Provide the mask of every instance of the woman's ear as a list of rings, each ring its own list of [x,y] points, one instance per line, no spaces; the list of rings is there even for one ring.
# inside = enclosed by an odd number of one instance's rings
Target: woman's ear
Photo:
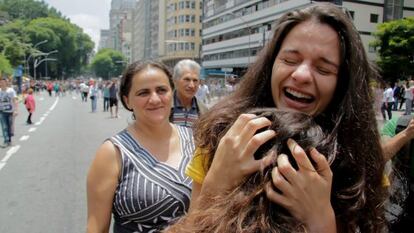
[[[131,110],[133,109],[129,106],[129,101],[128,96],[122,96],[123,99],[125,104],[127,105],[128,109],[132,109]]]

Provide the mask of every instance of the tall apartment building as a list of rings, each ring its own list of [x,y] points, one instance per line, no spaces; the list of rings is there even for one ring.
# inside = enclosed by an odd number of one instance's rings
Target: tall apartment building
[[[179,60],[187,58],[193,59],[200,62],[201,36],[202,0],[166,0],[166,26],[165,30],[166,34],[166,38],[163,44],[158,46],[165,49],[164,53],[160,54],[160,60],[171,67],[175,65]]]
[[[132,60],[154,59],[155,60],[159,59],[160,55],[165,53],[163,45],[165,40],[165,8],[166,10],[165,0],[139,0],[136,5],[133,12],[132,56]]]
[[[135,5],[136,0],[112,0],[111,4],[110,15],[110,26],[109,30],[110,32],[109,43],[109,47],[116,50],[122,52],[129,62],[131,59],[131,51],[130,51],[132,35],[132,11]]]
[[[230,72],[237,75],[241,75],[246,71],[248,64],[254,61],[258,52],[262,49],[265,43],[269,40],[276,21],[281,15],[296,8],[304,8],[317,0],[204,0],[204,6],[203,33],[202,37],[203,43],[202,50],[203,60],[202,64],[205,69],[207,75],[211,73],[218,74],[223,74],[224,72]],[[330,1],[348,10],[350,17],[352,17],[355,25],[360,34],[369,58],[373,60],[376,58],[375,49],[369,47],[369,42],[373,40],[372,33],[376,31],[376,25],[385,21],[414,15],[414,0],[332,0]]]
[[[107,29],[104,29],[100,30],[100,38],[98,48],[98,50],[105,48],[109,48],[110,46],[109,42],[110,36],[110,31]]]

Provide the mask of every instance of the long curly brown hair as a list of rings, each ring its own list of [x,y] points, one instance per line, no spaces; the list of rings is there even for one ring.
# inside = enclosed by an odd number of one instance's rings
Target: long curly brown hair
[[[173,226],[166,232],[190,232],[195,233],[208,232],[245,233],[260,232],[266,233],[297,232],[306,232],[304,225],[289,214],[290,213],[280,206],[275,204],[268,199],[264,190],[265,185],[271,180],[271,171],[272,167],[268,167],[262,172],[257,172],[248,177],[243,184],[230,193],[217,196],[212,200],[202,203],[200,210],[196,210],[187,217],[181,220],[197,224],[177,224],[177,226]],[[273,123],[268,127],[278,132],[278,136],[267,142],[259,148],[255,155],[257,159],[261,158],[271,150],[274,150],[278,154],[284,153],[289,156],[290,161],[295,164],[286,143],[289,138],[294,139],[307,153],[311,148],[315,148],[321,153],[330,156],[327,160],[332,160],[336,153],[336,139],[335,135],[325,135],[321,127],[315,123],[313,117],[303,113],[288,111],[282,111],[275,108],[264,108],[260,109],[254,109],[248,112],[261,116],[267,117]]]
[[[379,232],[383,229],[384,223],[383,205],[385,197],[385,191],[381,184],[383,172],[384,162],[373,105],[373,100],[370,93],[369,82],[377,76],[377,72],[369,62],[359,35],[352,22],[340,8],[332,4],[313,4],[308,7],[287,13],[280,18],[273,34],[273,38],[259,54],[255,63],[251,65],[234,94],[221,101],[208,112],[201,117],[195,127],[195,138],[197,146],[207,151],[205,165],[207,169],[210,165],[219,141],[239,115],[257,107],[276,107],[272,96],[271,85],[272,67],[284,39],[289,32],[297,25],[309,20],[315,20],[332,28],[337,32],[340,40],[340,49],[341,61],[335,93],[329,105],[322,114],[315,116],[315,120],[322,128],[326,134],[337,135],[338,152],[331,164],[333,174],[332,195],[331,200],[337,219],[338,228],[345,232],[354,232],[358,229],[362,232]]]

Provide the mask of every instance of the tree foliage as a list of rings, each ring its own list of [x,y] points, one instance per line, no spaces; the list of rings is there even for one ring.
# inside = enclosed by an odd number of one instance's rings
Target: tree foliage
[[[81,28],[73,24],[59,12],[54,8],[50,8],[47,4],[42,1],[28,0],[0,0],[0,23],[4,23],[0,28],[0,53],[9,61],[12,66],[23,65],[28,65],[32,69],[26,69],[33,77],[33,64],[36,59],[39,61],[43,60],[49,52],[57,50],[57,53],[50,54],[49,58],[57,58],[56,62],[51,62],[47,63],[48,75],[56,77],[77,75],[86,68],[89,56],[93,53],[94,44],[89,36],[83,32]],[[43,76],[45,72],[45,63],[41,63],[37,69],[38,75]]]
[[[377,39],[370,44],[377,48],[378,58],[377,63],[382,70],[383,78],[386,80],[394,82],[398,79],[405,78],[414,74],[414,17],[409,17],[402,19],[383,23],[378,25],[376,34],[374,34]]]
[[[10,20],[22,19],[26,20],[30,20],[43,17],[51,17],[62,18],[62,14],[52,7],[50,8],[46,3],[42,1],[26,0],[4,0],[0,2],[0,10],[8,13]]]
[[[121,52],[111,49],[100,49],[94,58],[91,63],[91,68],[95,73],[96,75],[105,79],[107,79],[121,75],[126,63],[126,59]]]
[[[0,56],[0,75],[7,74],[7,75],[11,75],[13,71],[11,66],[8,60],[9,59],[6,59],[1,53]]]

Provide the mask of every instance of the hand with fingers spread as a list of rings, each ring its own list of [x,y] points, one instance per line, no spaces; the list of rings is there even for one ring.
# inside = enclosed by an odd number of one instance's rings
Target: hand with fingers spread
[[[266,187],[266,194],[269,199],[287,209],[295,218],[304,223],[307,228],[310,232],[336,232],[335,214],[330,201],[332,180],[332,172],[325,157],[315,149],[311,149],[310,154],[312,160],[316,163],[316,167],[313,166],[305,151],[293,140],[289,138],[288,143],[289,149],[298,166],[298,170],[294,169],[292,165],[289,161],[287,155],[283,154],[279,155],[277,159],[277,166],[273,168],[272,173],[273,186],[277,188],[278,192],[274,190],[271,183],[268,183]]]
[[[233,190],[247,176],[268,166],[274,162],[275,154],[270,154],[259,160],[255,160],[254,155],[255,151],[264,143],[276,135],[275,131],[271,130],[265,130],[256,134],[257,130],[268,127],[271,123],[266,117],[258,117],[253,114],[241,114],[225,135],[221,138],[213,160],[202,187],[201,193],[207,193],[211,195]]]

